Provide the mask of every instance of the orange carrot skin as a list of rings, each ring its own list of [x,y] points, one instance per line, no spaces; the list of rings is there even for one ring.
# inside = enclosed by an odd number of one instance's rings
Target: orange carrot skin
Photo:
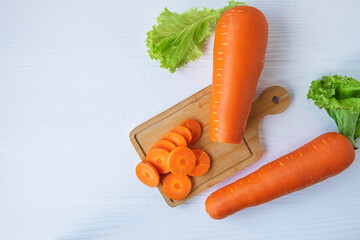
[[[210,118],[210,140],[213,141],[227,143],[241,143],[257,85],[263,67],[268,37],[268,25],[265,16],[258,9],[248,6],[238,6],[230,9],[224,12],[218,21],[215,32],[213,63],[213,80],[211,97]]]
[[[338,133],[332,132],[323,134],[300,148],[265,165],[256,171],[243,178],[216,191],[208,197],[205,204],[207,213],[214,219],[222,219],[245,208],[256,206],[270,201],[285,195],[305,188],[316,183],[320,182],[341,172],[351,165],[355,158],[355,152],[351,143],[342,135]]]

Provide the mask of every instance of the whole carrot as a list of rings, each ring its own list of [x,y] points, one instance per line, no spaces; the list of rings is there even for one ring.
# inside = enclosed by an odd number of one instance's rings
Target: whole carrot
[[[270,163],[265,165],[256,171],[241,179],[218,190],[210,195],[207,199],[205,204],[207,213],[214,219],[221,219],[245,208],[259,205],[293,192],[297,191],[336,175],[344,170],[351,165],[355,158],[355,152],[351,143],[342,135],[338,133],[333,132],[323,134],[315,139],[296,150]]]
[[[230,9],[222,14],[216,26],[213,59],[213,80],[211,97],[210,118],[210,140],[218,142],[229,143],[240,143],[242,140],[251,106],[257,85],[259,77],[263,68],[268,36],[268,25],[265,16],[258,9],[248,6],[238,6]]]

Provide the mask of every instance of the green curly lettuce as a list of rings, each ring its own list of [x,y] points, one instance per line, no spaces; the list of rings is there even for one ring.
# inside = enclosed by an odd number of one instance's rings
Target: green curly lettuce
[[[324,76],[320,79],[312,82],[307,96],[309,100],[312,99],[319,108],[324,108],[332,119],[333,118],[338,127],[339,132],[348,138],[349,141],[355,146],[356,139],[360,137],[360,82],[355,79],[350,77],[334,75],[335,76]]]
[[[236,6],[245,5],[245,3],[241,2],[229,1],[228,5],[218,10],[203,8],[200,10],[196,8],[192,8],[180,14],[170,11],[165,7],[164,9],[157,18],[157,24],[154,25],[151,30],[147,32],[146,44],[150,58],[159,61],[161,67],[167,69],[172,73],[185,64],[198,58],[202,55],[202,48],[206,43],[222,13],[228,9]]]

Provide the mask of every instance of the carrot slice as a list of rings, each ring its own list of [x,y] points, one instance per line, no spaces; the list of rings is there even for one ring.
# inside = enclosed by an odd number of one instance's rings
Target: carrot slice
[[[146,156],[145,160],[153,165],[159,173],[164,174],[169,172],[168,163],[169,152],[166,150],[159,148],[153,148],[155,149],[151,149]]]
[[[188,176],[177,176],[171,173],[170,172],[165,178],[163,182],[163,190],[166,196],[167,196],[171,199],[176,200],[180,200],[186,197],[190,192],[192,184]]]
[[[176,145],[173,143],[167,140],[160,140],[156,142],[155,143],[152,147],[151,149],[158,148],[164,149],[168,151],[169,152],[171,152],[175,147],[176,149]]]
[[[136,174],[140,181],[146,185],[150,187],[156,187],[159,183],[159,174],[155,168],[154,166],[147,162],[140,162],[136,167]]]
[[[183,126],[189,129],[191,133],[192,137],[191,143],[193,143],[197,141],[200,137],[202,132],[200,123],[193,119],[186,119],[179,125],[182,126]]]
[[[169,132],[163,136],[162,140],[167,140],[173,143],[178,147],[186,147],[187,145],[187,143],[184,137],[181,135],[177,133],[173,132]]]
[[[195,166],[196,162],[196,158],[195,155],[192,150],[186,147],[178,147],[171,151],[171,152],[169,156],[168,163],[169,170],[175,175],[179,176],[183,176],[188,174],[192,171]]]
[[[204,151],[200,149],[192,149],[193,153],[195,154],[196,160],[196,164],[194,168],[188,175],[191,176],[199,176],[203,175],[209,170],[210,166],[210,159],[207,153]]]
[[[174,132],[179,134],[183,136],[185,139],[187,143],[187,144],[191,144],[190,143],[192,139],[192,136],[190,131],[187,127],[181,126],[177,126],[170,131],[173,132]]]

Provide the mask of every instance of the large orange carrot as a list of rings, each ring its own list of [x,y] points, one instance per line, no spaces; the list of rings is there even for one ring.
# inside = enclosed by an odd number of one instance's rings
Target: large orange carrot
[[[214,219],[221,219],[245,208],[259,205],[267,202],[295,191],[297,191],[324,180],[341,172],[352,164],[355,158],[355,152],[351,143],[342,134],[331,132],[322,135],[296,150],[270,163],[265,165],[256,171],[241,179],[218,190],[210,195],[207,199],[205,204],[207,213]]]
[[[216,26],[213,59],[213,80],[211,97],[210,118],[210,140],[218,142],[231,143],[240,143],[242,140],[251,106],[257,85],[259,77],[263,68],[268,36],[268,25],[265,16],[258,9],[248,6],[238,6],[225,11],[220,18]]]

